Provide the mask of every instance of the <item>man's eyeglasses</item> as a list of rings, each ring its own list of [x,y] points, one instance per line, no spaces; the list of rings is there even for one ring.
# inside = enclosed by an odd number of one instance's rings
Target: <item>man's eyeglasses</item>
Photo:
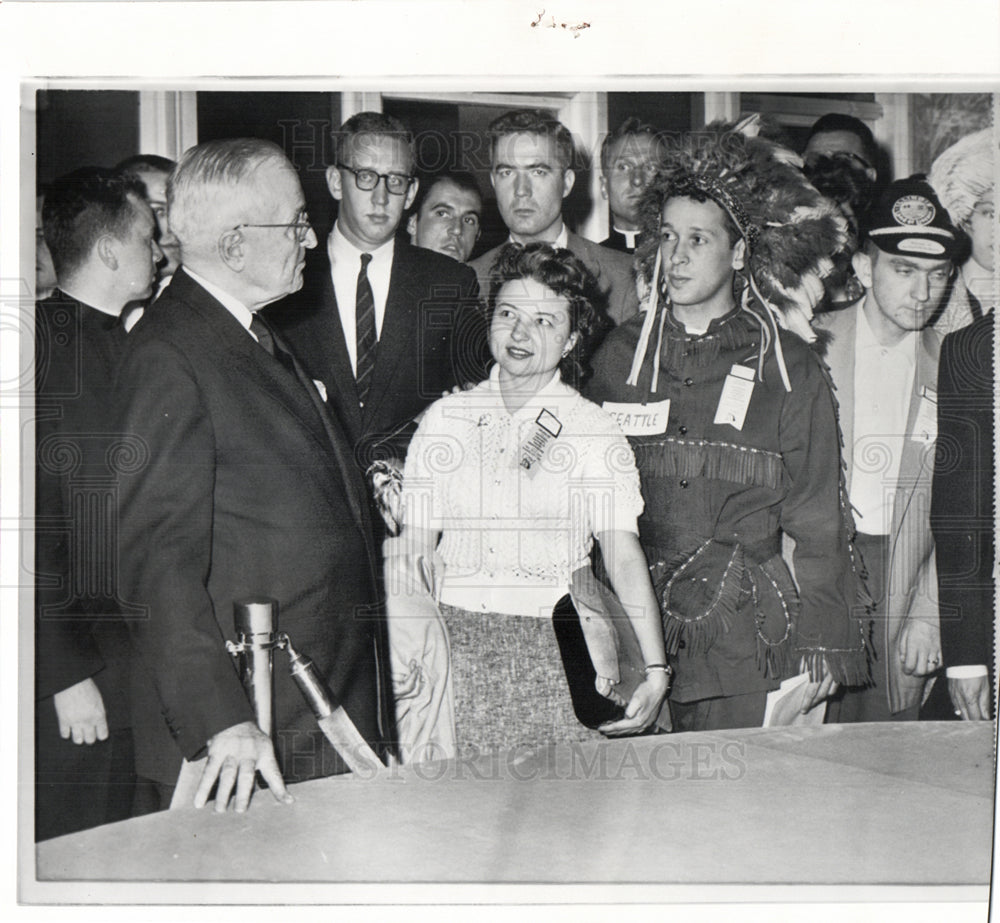
[[[274,228],[295,229],[296,240],[300,243],[305,242],[312,227],[307,214],[303,214],[298,221],[287,223],[261,224],[259,223],[242,223],[234,227],[232,230],[239,230],[245,228]]]
[[[384,179],[388,192],[394,195],[405,195],[414,180],[414,176],[398,173],[381,174],[369,169],[356,169],[340,163],[338,169],[346,170],[353,174],[356,186],[360,191],[372,191],[377,187],[380,181]]]

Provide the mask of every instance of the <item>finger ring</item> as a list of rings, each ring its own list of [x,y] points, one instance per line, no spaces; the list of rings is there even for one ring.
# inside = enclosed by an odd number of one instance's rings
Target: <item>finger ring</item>
[[[939,658],[935,657],[930,657],[932,658],[928,658],[928,664],[929,664],[933,665],[938,663],[939,662]]]

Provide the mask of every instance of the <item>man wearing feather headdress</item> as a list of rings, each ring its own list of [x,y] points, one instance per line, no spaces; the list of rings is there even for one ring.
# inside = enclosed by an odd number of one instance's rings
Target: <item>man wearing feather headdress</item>
[[[843,490],[835,404],[823,363],[805,341],[815,338],[809,322],[832,257],[846,243],[846,226],[841,215],[804,180],[797,156],[769,141],[714,124],[673,152],[643,202],[644,242],[636,257],[650,289],[646,312],[612,331],[596,356],[589,393],[620,421],[634,447],[646,506],[638,525],[661,605],[670,663],[676,672],[670,708],[676,730],[700,730],[761,725],[768,692],[793,673],[809,673],[802,706],[808,710],[829,696],[839,684],[863,684],[869,676],[864,607],[849,540],[853,529]],[[794,582],[781,554],[783,533],[794,539]]]

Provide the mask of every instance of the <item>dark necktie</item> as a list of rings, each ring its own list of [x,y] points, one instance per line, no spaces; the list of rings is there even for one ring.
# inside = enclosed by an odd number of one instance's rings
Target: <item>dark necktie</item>
[[[250,330],[258,340],[259,345],[273,357],[277,359],[290,372],[295,375],[294,363],[291,356],[281,345],[277,343],[269,326],[265,320],[254,313],[251,320]]]
[[[363,407],[367,398],[374,368],[376,349],[377,345],[374,296],[367,274],[367,268],[372,259],[372,254],[362,253],[356,291],[356,342],[357,346],[356,367],[356,379],[359,403]]]

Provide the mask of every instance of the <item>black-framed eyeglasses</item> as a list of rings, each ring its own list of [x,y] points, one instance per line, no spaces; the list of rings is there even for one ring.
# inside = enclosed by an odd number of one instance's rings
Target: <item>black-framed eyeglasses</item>
[[[305,242],[312,227],[307,214],[303,214],[297,221],[288,223],[242,223],[231,229],[234,230],[240,230],[244,228],[274,228],[295,229],[296,238],[298,242]]]
[[[337,169],[343,169],[353,174],[356,186],[360,191],[371,191],[375,189],[381,180],[385,180],[386,188],[392,195],[405,195],[415,178],[411,175],[396,173],[381,174],[373,170],[367,169],[355,169],[344,164],[339,164]]]

